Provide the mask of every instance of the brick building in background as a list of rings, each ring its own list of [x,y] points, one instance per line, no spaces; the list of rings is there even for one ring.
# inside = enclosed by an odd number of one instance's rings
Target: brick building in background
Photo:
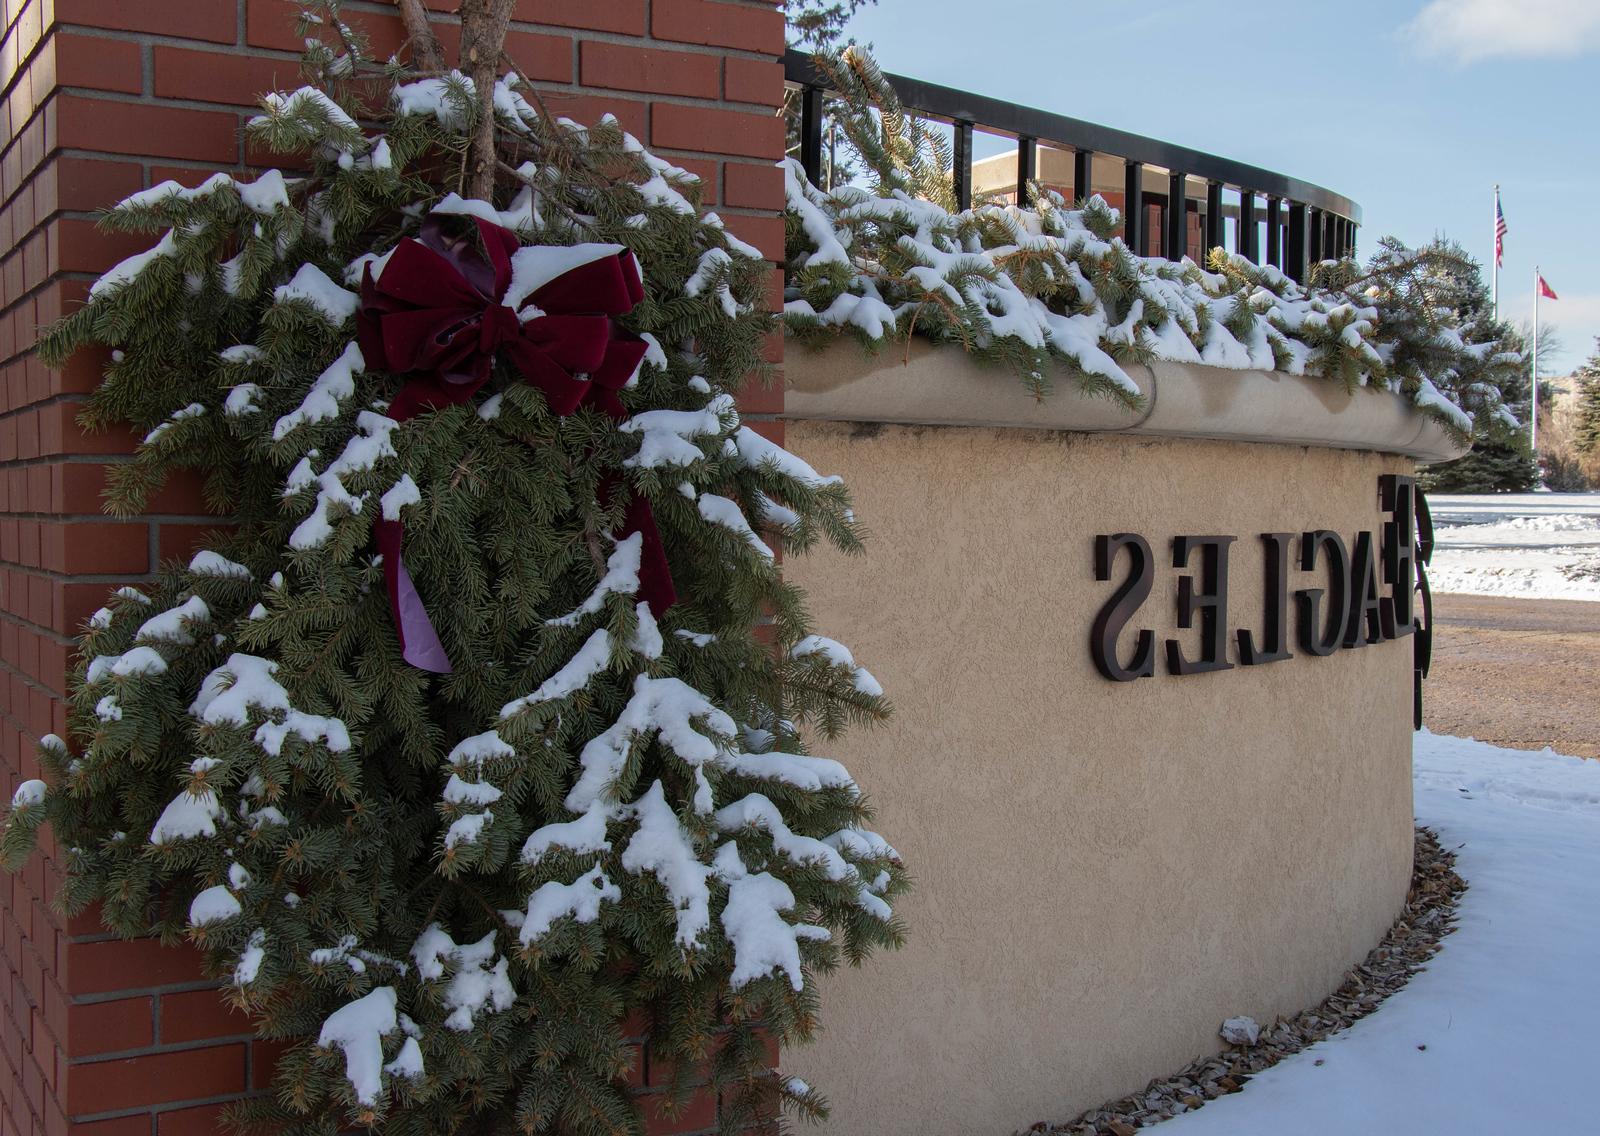
[[[86,436],[75,423],[77,405],[99,380],[101,360],[84,353],[54,373],[33,354],[37,331],[82,301],[94,276],[150,240],[98,232],[92,211],[167,178],[194,185],[214,169],[249,169],[240,129],[260,93],[297,84],[296,6],[283,0],[3,0],[3,153],[0,162],[0,792],[40,773],[33,746],[45,732],[65,733],[64,697],[76,630],[116,583],[146,577],[161,559],[189,556],[207,527],[196,479],[174,480],[136,521],[113,521],[99,510],[105,468],[131,454],[136,439],[124,431]],[[68,922],[49,907],[60,873],[48,832],[25,871],[0,879],[0,1136],[192,1136],[213,1131],[219,1106],[270,1083],[274,1054],[202,977],[194,950],[108,937],[92,912]],[[784,23],[776,0],[520,0],[506,50],[547,93],[551,110],[587,122],[609,111],[649,147],[702,177],[706,204],[776,263],[783,247],[782,122]],[[399,49],[401,23],[387,3],[349,0],[345,11],[366,29],[378,58]],[[714,1125],[717,1101],[704,1092],[671,1122],[647,1106],[651,1132],[694,1132]],[[780,439],[781,387],[748,392],[741,404],[753,426]],[[642,1088],[654,1083],[643,1038],[634,1071]],[[448,20],[439,29],[449,58],[455,47]],[[771,300],[778,303],[782,276],[774,268]],[[434,10],[451,11],[455,0],[427,0]],[[774,337],[769,357],[781,363],[782,338]]]

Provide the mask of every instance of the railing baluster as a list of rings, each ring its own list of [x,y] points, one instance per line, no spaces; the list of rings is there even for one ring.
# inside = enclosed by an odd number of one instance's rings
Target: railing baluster
[[[1078,149],[1074,157],[1074,188],[1075,202],[1086,202],[1093,194],[1092,176],[1094,151]]]
[[[1256,195],[1252,190],[1242,189],[1240,200],[1240,215],[1236,238],[1236,252],[1252,263],[1259,263],[1259,237],[1256,213]]]
[[[1297,282],[1304,282],[1307,276],[1308,234],[1308,208],[1304,203],[1290,202],[1288,210],[1287,235],[1284,270],[1289,277]]]
[[[958,210],[966,210],[972,206],[972,153],[973,123],[957,122],[953,128],[953,167],[954,194]]]
[[[1173,170],[1169,175],[1168,203],[1165,213],[1165,240],[1163,244],[1162,254],[1167,260],[1180,261],[1187,253],[1187,207],[1186,190],[1187,174]]]
[[[1018,157],[1017,176],[1018,182],[1017,201],[1020,206],[1029,206],[1033,204],[1031,192],[1027,183],[1037,178],[1037,142],[1035,138],[1027,136],[1018,136]]]
[[[1209,257],[1210,250],[1225,245],[1225,228],[1223,212],[1223,185],[1220,181],[1212,180],[1208,182],[1207,191],[1205,227],[1206,245],[1204,256]]]
[[[1135,255],[1144,255],[1143,196],[1143,163],[1131,160],[1125,163],[1124,224],[1124,241]]]
[[[809,181],[815,185],[822,186],[822,153],[824,106],[824,91],[818,87],[807,85],[801,89],[800,160]]]
[[[1094,196],[1094,159],[1096,152],[1125,165],[1124,234],[1129,248],[1138,255],[1161,253],[1181,257],[1188,249],[1189,224],[1183,191],[1172,193],[1166,217],[1156,233],[1149,232],[1151,217],[1145,212],[1142,177],[1145,166],[1190,174],[1206,182],[1203,231],[1206,245],[1217,248],[1226,242],[1226,221],[1218,200],[1224,187],[1240,187],[1239,231],[1233,245],[1236,253],[1256,263],[1270,263],[1303,278],[1313,249],[1318,258],[1355,255],[1360,207],[1341,196],[1262,169],[1092,123],[902,76],[888,75],[908,113],[952,125],[955,162],[951,191],[957,205],[968,208],[975,190],[973,135],[978,128],[1017,139],[1018,202],[1031,205],[1027,183],[1039,179],[1039,139],[1074,152],[1071,191],[1079,202]],[[785,80],[798,97],[799,159],[808,176],[819,185],[829,174],[825,121],[830,88],[827,73],[805,52],[789,51],[784,58]],[[1263,219],[1267,227],[1265,257],[1258,225]]]
[[[1283,253],[1283,232],[1282,201],[1278,196],[1268,196],[1267,236],[1268,240],[1267,257],[1268,262],[1281,270],[1284,264]]]
[[[1309,210],[1307,224],[1310,250],[1308,260],[1308,267],[1320,263],[1325,257],[1324,235],[1325,237],[1324,214],[1320,209],[1313,208]]]

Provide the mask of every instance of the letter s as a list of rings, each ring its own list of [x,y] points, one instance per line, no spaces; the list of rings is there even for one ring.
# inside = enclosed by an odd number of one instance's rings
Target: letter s
[[[1102,675],[1112,681],[1125,682],[1153,675],[1155,662],[1154,632],[1146,628],[1138,632],[1134,654],[1126,668],[1117,660],[1117,640],[1122,630],[1149,597],[1152,587],[1154,561],[1149,544],[1141,535],[1130,533],[1097,536],[1095,551],[1095,574],[1098,581],[1110,581],[1117,553],[1124,547],[1129,550],[1131,563],[1128,576],[1097,615],[1091,633],[1091,650],[1095,664]]]

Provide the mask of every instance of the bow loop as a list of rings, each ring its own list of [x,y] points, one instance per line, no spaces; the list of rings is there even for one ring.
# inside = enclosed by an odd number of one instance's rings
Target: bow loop
[[[424,412],[464,403],[490,379],[495,358],[503,354],[521,380],[541,389],[552,412],[563,417],[587,405],[619,422],[629,416],[618,395],[636,373],[648,349],[644,340],[613,323],[644,299],[642,274],[633,252],[616,245],[522,246],[514,232],[475,217],[477,240],[447,234],[438,213],[426,218],[417,238],[402,239],[376,275],[369,263],[363,275],[357,330],[359,346],[371,369],[414,375],[391,401],[387,416],[401,422]],[[375,522],[393,613],[406,661],[421,668],[447,674],[451,666],[400,556],[402,532],[399,521]],[[665,550],[647,500],[630,495],[623,534],[641,533],[645,547],[639,594],[659,616],[676,601]],[[613,474],[606,482],[607,494],[627,491]]]

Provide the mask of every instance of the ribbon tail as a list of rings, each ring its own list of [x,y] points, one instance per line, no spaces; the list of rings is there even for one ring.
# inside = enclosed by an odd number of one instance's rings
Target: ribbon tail
[[[376,542],[381,554],[392,615],[405,661],[415,667],[435,673],[451,673],[452,667],[424,605],[404,564],[401,552],[403,528],[399,521],[379,520],[376,524]]]
[[[648,604],[653,615],[658,619],[678,601],[663,541],[648,501],[635,493],[630,498],[625,515],[624,534],[640,533],[642,537],[639,597]]]

